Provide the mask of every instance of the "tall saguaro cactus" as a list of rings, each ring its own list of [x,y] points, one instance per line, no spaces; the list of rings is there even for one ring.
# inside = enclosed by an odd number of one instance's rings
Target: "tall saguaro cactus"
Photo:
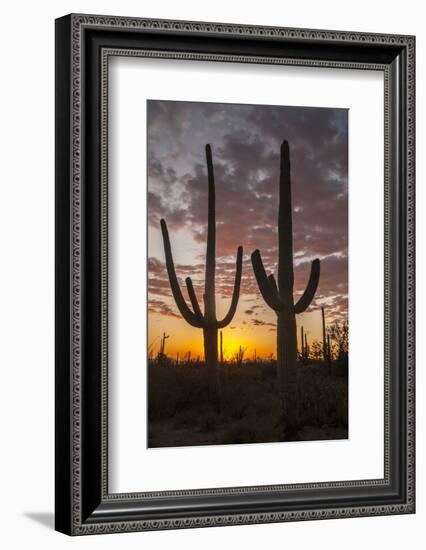
[[[322,328],[323,348],[323,356],[324,364],[325,362],[326,364],[328,355],[327,350],[326,326],[325,317],[325,313],[323,305],[321,308],[322,318]]]
[[[323,344],[323,355],[324,363],[327,367],[328,374],[331,375],[331,357],[330,340],[328,332],[326,329],[325,313],[323,305],[321,308],[322,312],[322,322]]]
[[[310,350],[309,348],[307,336],[307,334],[306,332],[304,336],[305,340],[305,347],[304,345],[305,353],[305,361],[308,361],[309,359]]]
[[[224,360],[223,355],[223,333],[224,332],[220,331],[220,364],[223,364]]]
[[[293,294],[294,281],[292,211],[289,144],[285,139],[281,146],[279,194],[278,231],[278,285],[273,274],[267,275],[262,260],[260,250],[255,250],[251,256],[254,273],[262,296],[267,305],[274,310],[277,316],[277,368],[281,402],[286,431],[287,435],[295,434],[297,419],[297,374],[296,370],[297,354],[297,343],[296,320],[295,315],[304,312],[312,302],[318,285],[320,274],[320,260],[316,259],[312,261],[309,281],[303,294],[295,305]]]
[[[182,293],[176,275],[167,226],[165,220],[161,219],[161,227],[164,245],[166,264],[171,290],[177,306],[182,316],[191,326],[203,329],[205,361],[212,375],[217,370],[218,360],[218,330],[227,326],[233,319],[238,303],[241,283],[243,248],[239,245],[237,252],[235,282],[230,306],[228,312],[222,320],[217,320],[216,311],[215,280],[216,256],[216,220],[214,175],[211,148],[207,143],[206,148],[206,155],[208,179],[208,217],[206,262],[205,273],[204,310],[203,314],[197,299],[191,278],[186,277],[186,285],[192,308],[188,306]]]

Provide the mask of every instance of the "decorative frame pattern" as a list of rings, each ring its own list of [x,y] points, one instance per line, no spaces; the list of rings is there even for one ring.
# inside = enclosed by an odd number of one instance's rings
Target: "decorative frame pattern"
[[[71,15],[57,20],[57,155],[56,178],[57,200],[57,274],[56,439],[56,529],[73,535],[253,523],[377,515],[414,512],[414,225],[415,37],[298,29],[84,15]],[[253,63],[265,63],[384,71],[385,82],[385,446],[385,475],[383,480],[372,480],[150,493],[108,494],[107,457],[107,410],[108,388],[107,372],[108,260],[107,248],[108,218],[107,126],[108,118],[107,86],[108,58],[113,55]],[[313,52],[312,45],[324,50],[323,56],[259,55],[252,53],[196,52],[183,49],[174,51],[167,45],[158,50],[151,44],[132,48],[126,41],[134,42],[139,37],[148,42],[154,37],[180,38],[214,37],[218,44],[225,36],[237,42],[237,48],[256,40],[266,44],[299,44],[303,52]],[[383,488],[382,502],[372,505],[364,498],[363,505],[310,504],[308,491],[348,494],[366,489],[372,492]],[[190,499],[190,513],[153,512],[140,504],[146,499],[153,501],[161,497]],[[224,497],[236,497],[235,511],[206,513],[201,506],[197,514],[197,497]],[[98,271],[94,287],[98,294],[95,306],[96,334],[87,331],[88,292],[94,264]],[[279,499],[283,493],[305,495],[306,509],[300,510]],[[94,214],[88,212],[88,181],[99,183],[94,195],[100,205]],[[96,369],[96,383],[88,383],[87,370],[95,358],[99,360]],[[98,146],[98,166],[90,165],[88,150]],[[405,411],[401,427],[394,416],[397,400],[401,411]],[[96,389],[101,394],[94,407],[85,404]],[[275,495],[268,509],[261,496],[266,493]],[[99,251],[87,232],[95,232],[100,242]],[[95,434],[96,443],[88,445],[87,433]],[[100,116],[91,121],[95,104],[99,107]],[[101,31],[112,31],[110,35],[100,41]],[[403,383],[396,387],[396,374],[403,377]],[[87,353],[94,336],[96,349]],[[396,459],[397,444],[404,452]],[[88,415],[95,429],[89,433]],[[95,77],[100,87],[92,90]],[[399,345],[391,345],[396,334]],[[248,502],[250,494],[259,502]],[[360,56],[360,45],[367,54]],[[398,293],[398,304],[391,302]]]

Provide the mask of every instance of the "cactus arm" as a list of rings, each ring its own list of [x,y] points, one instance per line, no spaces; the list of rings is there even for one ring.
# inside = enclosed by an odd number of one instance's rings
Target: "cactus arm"
[[[301,297],[295,305],[294,310],[296,314],[302,313],[308,308],[311,303],[317,289],[319,281],[320,275],[320,260],[318,259],[312,260],[310,276],[306,289]]]
[[[190,277],[186,277],[186,284],[188,292],[189,297],[196,317],[199,322],[203,324],[203,315],[200,308],[194,289],[192,281]]]
[[[273,289],[279,294],[278,287],[275,279],[274,274],[271,273],[268,277],[268,279]]]
[[[261,257],[259,250],[255,250],[252,254],[251,257],[253,269],[258,285],[260,291],[264,300],[270,308],[276,311],[280,311],[282,307],[282,304],[278,293],[274,287],[271,284],[266,274]]]
[[[164,245],[166,264],[171,290],[177,306],[181,314],[190,325],[198,328],[202,328],[201,324],[194,313],[190,309],[187,305],[183,296],[176,276],[170,242],[167,226],[165,220],[161,219],[161,227]]]
[[[236,269],[234,287],[233,294],[230,307],[228,312],[222,321],[218,321],[217,326],[219,329],[226,327],[232,320],[234,316],[237,306],[239,298],[241,281],[242,269],[243,247],[239,246],[237,252]]]

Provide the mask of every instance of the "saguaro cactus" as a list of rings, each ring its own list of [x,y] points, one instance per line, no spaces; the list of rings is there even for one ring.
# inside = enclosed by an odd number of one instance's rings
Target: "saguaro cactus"
[[[159,352],[157,358],[159,364],[161,364],[165,363],[166,356],[165,351],[166,340],[171,336],[168,335],[164,332],[162,337],[161,338],[160,347]]]
[[[223,364],[224,360],[223,355],[223,333],[224,332],[220,331],[220,364]]]
[[[161,228],[163,237],[167,271],[172,292],[177,306],[182,316],[192,327],[203,328],[205,361],[212,374],[217,371],[218,359],[218,330],[227,326],[233,319],[237,306],[239,298],[242,269],[243,248],[239,246],[237,250],[236,271],[233,293],[229,310],[222,320],[217,320],[216,313],[215,280],[216,256],[216,227],[215,204],[215,187],[211,148],[209,144],[206,144],[206,153],[208,180],[208,217],[204,301],[204,315],[202,312],[196,296],[191,278],[186,277],[186,285],[192,308],[188,306],[182,294],[176,275],[167,226],[165,220],[161,219]]]
[[[323,348],[323,355],[324,363],[326,363],[328,354],[327,351],[327,345],[326,330],[325,313],[323,305],[321,308],[322,318],[322,328]]]
[[[285,139],[281,146],[279,194],[278,231],[278,285],[273,274],[267,275],[262,260],[260,250],[255,250],[251,256],[253,268],[259,289],[266,304],[276,312],[277,318],[277,366],[281,403],[286,434],[291,437],[297,429],[297,374],[296,370],[297,352],[296,314],[300,314],[308,308],[315,294],[318,285],[320,274],[320,260],[316,259],[312,261],[309,281],[303,294],[294,305],[293,289],[294,283],[292,211],[289,144]]]
[[[164,331],[161,341],[160,350],[160,354],[163,356],[165,356],[165,351],[166,339],[167,339],[171,336],[166,334]]]
[[[304,348],[305,352],[305,360],[308,361],[309,359],[310,349],[308,343],[307,334],[306,332],[304,336],[305,340],[305,344]]]
[[[325,311],[323,306],[321,307],[322,315],[322,321],[323,343],[323,355],[324,363],[327,367],[327,371],[330,376],[331,372],[331,356],[330,339],[328,331],[326,330]]]

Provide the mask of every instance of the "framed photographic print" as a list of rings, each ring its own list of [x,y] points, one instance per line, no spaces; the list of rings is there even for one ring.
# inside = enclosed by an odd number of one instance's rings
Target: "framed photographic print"
[[[56,529],[70,535],[414,513],[414,106],[414,36],[405,36],[68,14],[56,22]]]

